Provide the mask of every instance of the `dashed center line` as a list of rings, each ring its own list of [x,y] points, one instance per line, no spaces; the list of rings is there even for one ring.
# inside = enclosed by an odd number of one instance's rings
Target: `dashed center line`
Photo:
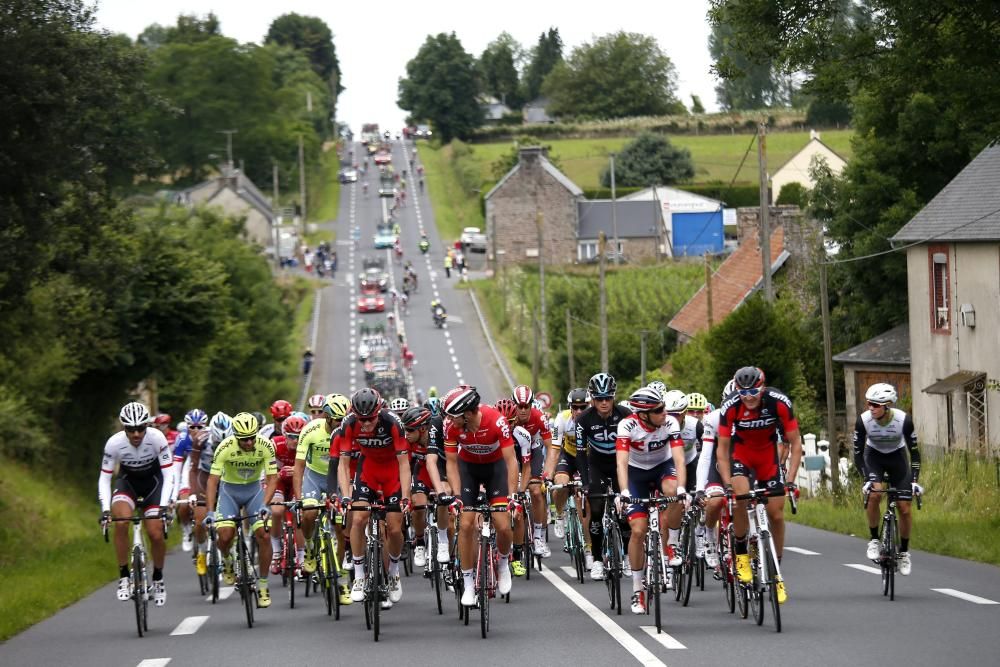
[[[171,662],[172,658],[158,658],[154,659],[147,659],[143,660],[139,663],[137,667],[165,667]]]
[[[171,632],[171,636],[182,635],[190,635],[196,633],[200,628],[209,618],[209,616],[192,616],[186,618]]]
[[[804,555],[822,555],[818,552],[817,552],[802,548],[790,546],[785,546],[784,549],[785,551],[789,551],[797,553]]]
[[[844,564],[844,566],[855,569],[860,571],[880,575],[882,570],[871,566],[859,564]]]
[[[953,597],[977,604],[982,605],[996,605],[1000,603],[996,601],[963,592],[955,589],[947,588],[932,588],[931,590]]]

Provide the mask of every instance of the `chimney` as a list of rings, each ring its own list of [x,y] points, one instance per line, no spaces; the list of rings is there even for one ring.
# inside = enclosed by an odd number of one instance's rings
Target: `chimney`
[[[542,146],[528,146],[519,148],[519,162],[527,168],[535,166],[538,162],[539,156],[545,155],[547,151]]]

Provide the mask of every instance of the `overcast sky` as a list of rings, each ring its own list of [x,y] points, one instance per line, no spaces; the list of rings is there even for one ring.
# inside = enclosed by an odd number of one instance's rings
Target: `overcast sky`
[[[97,26],[135,38],[150,23],[174,24],[179,14],[217,14],[223,34],[243,42],[260,43],[274,18],[289,11],[322,18],[332,30],[346,90],[340,96],[338,116],[357,132],[363,122],[378,122],[383,128],[401,128],[406,114],[396,106],[398,79],[405,74],[405,64],[415,56],[427,35],[454,31],[467,51],[478,58],[488,43],[505,29],[527,49],[535,45],[541,32],[556,26],[564,43],[564,56],[575,46],[619,29],[653,36],[677,67],[679,98],[690,107],[690,94],[698,94],[708,110],[716,108],[707,42],[710,29],[706,20],[707,0],[619,0],[604,6],[567,0],[507,0],[501,3],[477,3],[461,0],[338,2],[315,0],[285,0],[274,5],[238,0],[160,0],[156,2],[129,0],[97,0]]]

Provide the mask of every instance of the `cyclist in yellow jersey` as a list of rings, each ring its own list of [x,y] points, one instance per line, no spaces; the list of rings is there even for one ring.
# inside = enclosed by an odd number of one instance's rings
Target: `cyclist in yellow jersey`
[[[559,485],[568,483],[578,471],[576,462],[577,446],[575,420],[589,406],[587,390],[583,388],[575,388],[568,393],[567,400],[569,407],[558,414],[553,424],[553,444],[546,461],[546,475],[551,477],[554,471],[554,484]],[[561,489],[552,493],[556,512],[554,527],[555,536],[561,539],[565,538],[565,528],[564,511],[569,491]],[[595,562],[590,549],[590,531],[585,529],[584,534],[587,547],[585,551],[585,569],[592,570]],[[585,506],[579,508],[581,522],[584,527],[589,526],[589,515]],[[603,577],[603,571],[598,575]]]
[[[215,451],[206,488],[207,507],[216,509],[216,514],[205,516],[206,525],[216,522],[218,530],[218,547],[224,556],[223,579],[228,586],[236,582],[230,547],[235,535],[235,523],[231,518],[239,515],[241,506],[247,514],[257,516],[251,528],[258,545],[259,562],[258,607],[268,607],[271,603],[267,580],[272,552],[271,544],[264,525],[277,484],[277,467],[273,442],[259,435],[259,422],[251,413],[241,412],[232,419],[234,434],[223,441]]]

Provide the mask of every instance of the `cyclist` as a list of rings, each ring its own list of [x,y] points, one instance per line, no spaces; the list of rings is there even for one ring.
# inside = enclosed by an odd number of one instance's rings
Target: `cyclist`
[[[282,436],[282,422],[292,414],[293,410],[292,404],[288,401],[279,399],[273,402],[269,409],[274,421],[274,424],[264,424],[261,426],[260,433],[263,437],[271,439]]]
[[[424,406],[432,415],[426,423],[427,448],[426,469],[438,500],[437,524],[438,528],[438,550],[436,557],[439,563],[448,563],[451,559],[449,547],[454,531],[453,522],[448,520],[447,506],[454,501],[454,491],[447,477],[446,456],[444,450],[444,438],[445,428],[451,420],[444,420],[438,397],[434,396],[427,399]]]
[[[791,447],[791,455],[788,479],[795,479],[802,453],[802,443],[791,400],[777,389],[765,386],[765,377],[762,369],[748,366],[738,370],[733,378],[737,394],[724,403],[721,410],[716,451],[722,482],[736,494],[749,493],[751,475],[774,496],[768,499],[767,512],[777,557],[780,563],[783,551],[785,487],[779,465],[778,439],[780,430]],[[747,547],[748,520],[745,501],[736,501],[733,517],[737,573],[742,582],[751,582],[752,574]],[[779,603],[787,601],[786,585],[779,579],[775,587]]]
[[[721,409],[714,409],[703,418],[702,450],[699,457],[696,478],[696,494],[705,507],[705,523],[706,527],[704,556],[709,567],[716,568],[720,565],[716,538],[718,522],[725,502],[723,486],[719,472],[719,468],[716,456],[716,443]],[[723,404],[736,393],[734,381],[729,380],[722,394]]]
[[[173,488],[177,491],[177,497],[185,502],[190,498],[191,491],[191,476],[192,462],[190,453],[194,442],[199,442],[207,436],[208,415],[202,410],[196,408],[186,412],[183,424],[187,427],[174,443],[173,467],[175,476]],[[191,505],[187,502],[177,504],[177,515],[182,528],[182,548],[184,552],[191,552],[194,545],[193,541],[192,510]]]
[[[453,389],[444,397],[443,412],[452,419],[445,432],[445,443],[448,477],[454,488],[461,488],[460,505],[476,505],[480,488],[483,484],[489,504],[497,509],[507,507],[509,491],[517,487],[518,469],[510,429],[506,419],[491,406],[480,404],[480,395],[474,387],[462,385]],[[478,515],[470,512],[461,514],[458,543],[464,586],[461,602],[464,606],[475,606],[476,594],[474,587],[475,559],[475,545]],[[499,561],[497,568],[497,590],[501,596],[509,593],[513,584],[509,564],[513,536],[510,515],[506,512],[496,512],[493,517]]]
[[[153,420],[154,427],[162,433],[166,437],[169,447],[173,448],[179,433],[178,431],[171,428],[172,419],[170,414],[166,413],[158,413]]]
[[[588,406],[586,388],[575,388],[568,393],[567,400],[569,407],[558,414],[553,423],[553,446],[549,451],[546,463],[546,476],[550,476],[554,468],[554,481],[557,486],[568,483],[577,471],[576,456],[576,433],[575,420]],[[565,537],[565,528],[564,511],[568,493],[564,488],[553,493],[553,499],[556,510],[554,529],[556,537],[561,539]],[[586,537],[587,549],[585,553],[586,569],[591,570],[594,561],[590,549],[588,529]],[[582,525],[589,525],[589,517],[581,516]]]
[[[294,467],[299,436],[307,421],[301,417],[292,414],[282,419],[281,434],[270,438],[274,444],[278,473],[278,480],[273,502],[270,531],[273,556],[271,566],[271,574],[281,574],[281,539],[284,529],[284,517],[285,507],[279,504],[299,498],[294,493]],[[301,530],[296,528],[296,570],[304,559],[304,541],[301,536]]]
[[[911,505],[913,495],[922,493],[923,489],[918,483],[921,460],[913,420],[909,414],[891,406],[899,399],[895,389],[891,384],[877,383],[868,388],[865,395],[868,409],[857,418],[853,441],[855,467],[865,478],[864,492],[884,489],[883,476],[887,474],[889,486],[900,490],[897,506],[899,510],[900,546],[898,561],[900,575],[908,576],[912,569],[911,557],[908,550],[912,523]],[[879,541],[878,536],[881,498],[877,496],[869,501],[866,511],[871,538],[867,548],[867,558],[877,560],[879,556]]]
[[[533,451],[539,444],[524,427],[516,424],[518,417],[518,407],[514,400],[509,398],[504,398],[497,401],[494,405],[495,409],[506,419],[511,431],[518,457],[521,462],[520,479],[517,489],[517,495],[528,493],[528,482],[532,479]],[[519,514],[514,521],[513,530],[513,559],[511,563],[511,570],[514,576],[524,576],[527,570],[521,562],[524,545],[524,522],[526,518]],[[532,549],[533,553],[539,554],[538,550]]]
[[[673,416],[665,413],[671,406],[665,405],[664,398],[657,390],[644,387],[631,394],[629,401],[635,412],[621,421],[618,426],[616,442],[616,464],[622,505],[631,497],[649,497],[660,491],[666,498],[685,494],[686,471],[679,424]],[[628,549],[633,581],[631,609],[634,614],[646,614],[646,602],[643,588],[644,542],[648,526],[648,512],[644,505],[637,503],[629,506],[626,512],[631,530],[631,536]],[[675,550],[669,544],[666,551],[671,558]]]
[[[519,385],[513,389],[511,397],[516,406],[516,418],[511,425],[523,427],[531,437],[530,452],[526,452],[522,446],[518,448],[528,473],[522,481],[522,486],[526,487],[532,501],[533,549],[534,555],[544,558],[551,557],[551,551],[545,541],[545,526],[548,508],[543,484],[528,484],[529,480],[541,482],[546,452],[553,450],[551,430],[547,418],[541,410],[534,406],[534,393],[528,385]]]
[[[324,415],[323,409],[326,401],[326,395],[322,394],[312,394],[307,401],[307,410],[310,420],[322,418]]]
[[[620,491],[615,452],[618,425],[623,419],[632,414],[631,409],[615,404],[615,396],[617,385],[615,377],[602,372],[590,377],[588,388],[592,405],[578,415],[576,421],[576,462],[586,494],[603,494],[608,481],[616,493]],[[603,558],[603,519],[605,503],[601,501],[593,504],[588,503],[587,512],[590,518],[591,552],[594,561],[591,571],[592,580],[599,581],[604,579]]]
[[[148,409],[141,402],[131,402],[122,407],[118,417],[123,429],[110,437],[105,444],[98,487],[100,501],[102,509],[101,522],[106,523],[112,518],[127,518],[132,516],[137,505],[143,511],[145,529],[150,541],[153,566],[153,598],[155,606],[163,606],[167,598],[163,574],[166,547],[160,515],[161,503],[166,504],[171,497],[174,477],[172,455],[166,438],[160,430],[147,428],[151,421]],[[114,533],[115,550],[119,566],[119,583],[116,593],[118,601],[128,601],[131,596],[128,550],[128,521],[116,522]],[[117,465],[119,473],[112,489],[112,479]]]
[[[248,515],[256,517],[250,526],[257,543],[259,559],[258,594],[258,606],[262,608],[270,607],[271,601],[268,584],[268,568],[271,558],[271,544],[265,532],[264,525],[277,485],[277,472],[274,443],[259,435],[259,422],[251,413],[241,412],[232,418],[233,434],[224,440],[215,451],[207,484],[206,495],[207,506],[215,509],[215,514],[208,514],[205,519],[207,526],[218,520],[218,548],[223,555],[223,581],[230,586],[236,582],[231,546],[237,529],[232,518],[239,515],[241,506]]]
[[[208,435],[199,441],[193,441],[189,458],[190,462],[189,485],[191,492],[189,500],[196,499],[199,495],[204,499],[205,492],[215,449],[232,433],[231,419],[226,413],[218,412],[212,418],[209,424]],[[208,512],[207,506],[194,506],[194,537],[197,547],[195,565],[197,574],[201,576],[207,573],[208,534],[203,522]]]
[[[430,440],[430,429],[433,418],[429,409],[419,406],[413,406],[404,411],[401,417],[411,456],[411,497],[414,505],[426,505],[431,490],[435,488],[428,466],[427,457]],[[413,561],[415,567],[422,567],[426,565],[426,508],[412,511],[413,524],[415,535],[415,543]],[[447,550],[447,536],[444,546]],[[446,521],[440,525],[448,525]]]
[[[404,436],[402,423],[396,415],[384,407],[384,401],[376,390],[364,387],[351,396],[352,413],[344,421],[342,429],[341,453],[346,449],[361,452],[351,506],[351,538],[355,580],[351,592],[352,601],[359,602],[364,600],[366,574],[364,561],[365,551],[359,547],[365,543],[365,535],[370,513],[368,509],[381,492],[386,508],[386,552],[389,558],[388,577],[388,603],[398,603],[402,597],[399,570],[403,541],[401,512],[409,503],[411,483],[407,441]],[[349,466],[348,459],[342,455],[340,459],[341,480]],[[342,485],[341,492],[343,496],[350,495],[350,488]]]
[[[674,389],[662,395],[668,415],[677,421],[680,431],[680,438],[683,445],[684,466],[686,471],[684,479],[694,481],[697,476],[697,459],[703,433],[703,427],[700,421],[685,414],[689,404],[687,396],[683,391]],[[682,561],[678,548],[679,532],[684,507],[679,503],[670,504],[666,514],[668,530],[667,549],[669,566],[674,567],[680,565]]]
[[[426,234],[421,234],[421,237],[418,246],[420,250],[424,254],[428,252],[430,245],[428,238]]]
[[[697,472],[703,443],[704,429],[703,419],[708,403],[705,396],[695,391],[686,395],[687,407],[683,415],[678,418],[681,428],[681,436],[685,444],[685,456],[687,463],[687,478],[690,486],[694,486],[697,476]],[[698,524],[695,530],[696,557],[700,558],[705,555],[706,544],[705,525]]]
[[[406,398],[398,397],[391,400],[388,405],[389,410],[399,417],[400,417],[410,408],[409,402]]]

